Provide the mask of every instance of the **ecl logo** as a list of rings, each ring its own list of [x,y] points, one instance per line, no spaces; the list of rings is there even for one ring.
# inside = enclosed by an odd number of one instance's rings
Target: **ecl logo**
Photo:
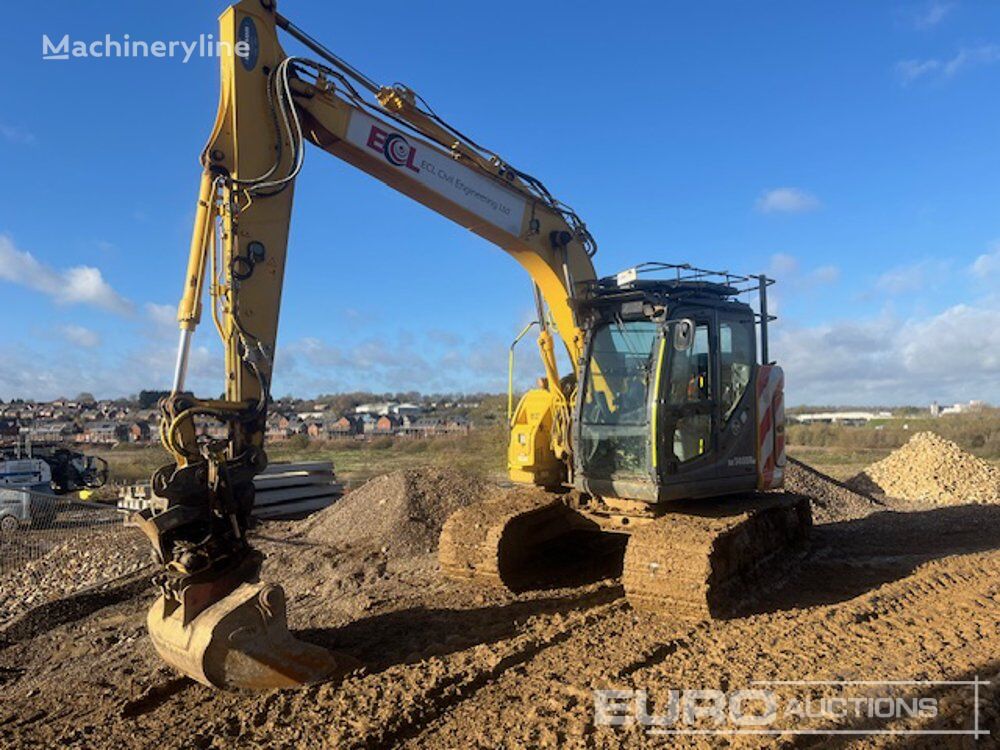
[[[410,145],[402,135],[393,133],[391,134],[373,125],[366,144],[369,148],[382,153],[389,162],[395,166],[407,168],[419,174],[420,170],[414,163],[416,152],[416,148]]]

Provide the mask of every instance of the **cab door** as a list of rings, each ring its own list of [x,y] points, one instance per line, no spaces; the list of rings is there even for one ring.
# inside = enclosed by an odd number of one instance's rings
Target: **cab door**
[[[685,349],[678,349],[671,334],[664,341],[665,352],[657,410],[657,451],[660,474],[665,482],[671,481],[671,476],[695,470],[706,462],[713,452],[713,436],[717,416],[716,379],[713,352],[715,346],[714,317],[713,311],[679,309],[672,317],[677,320],[687,317],[694,322],[691,345]]]
[[[718,412],[718,473],[720,477],[738,478],[752,476],[755,471],[755,425],[754,380],[756,376],[756,329],[754,320],[743,313],[720,310],[717,314],[717,341],[718,361],[717,388],[719,405]]]

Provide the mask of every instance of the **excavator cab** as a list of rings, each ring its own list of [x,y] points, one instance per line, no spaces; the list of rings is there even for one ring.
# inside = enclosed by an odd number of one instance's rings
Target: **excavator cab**
[[[774,476],[762,483],[758,470],[760,426],[766,416],[774,423],[773,403],[780,390],[773,393],[770,402],[759,405],[754,397],[758,385],[781,371],[758,356],[758,327],[766,345],[767,309],[758,314],[741,296],[767,288],[768,279],[684,268],[688,273],[669,280],[641,280],[632,274],[596,281],[580,308],[586,334],[585,365],[577,398],[574,434],[574,483],[579,490],[594,496],[632,499],[655,505],[677,499],[712,497],[777,486]],[[784,461],[771,450],[772,464]],[[649,264],[675,270],[676,266]]]

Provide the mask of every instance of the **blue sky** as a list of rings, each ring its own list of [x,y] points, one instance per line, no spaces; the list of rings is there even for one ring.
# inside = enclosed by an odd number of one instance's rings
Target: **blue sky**
[[[790,402],[891,404],[983,398],[1000,402],[1000,150],[996,146],[1000,107],[1000,2],[635,3],[605,4],[509,2],[499,6],[386,2],[373,6],[283,0],[281,12],[381,83],[406,82],[455,125],[544,182],[583,217],[599,242],[598,271],[607,274],[649,259],[777,275],[774,355],[786,366]],[[197,58],[41,61],[41,37],[190,40],[214,32],[223,2],[142,3],[53,1],[7,7],[0,35],[5,69],[0,88],[0,286],[5,304],[5,355],[0,364],[0,397],[50,397],[82,391],[114,396],[168,385],[176,340],[172,321],[185,264],[199,170],[197,158],[215,116],[218,61]],[[306,395],[352,389],[503,390],[507,342],[532,314],[528,279],[503,252],[313,148],[296,188],[275,386],[276,393]],[[201,393],[219,392],[219,351],[210,326],[204,326],[194,358],[194,384]],[[537,369],[529,342],[520,358],[525,383]]]

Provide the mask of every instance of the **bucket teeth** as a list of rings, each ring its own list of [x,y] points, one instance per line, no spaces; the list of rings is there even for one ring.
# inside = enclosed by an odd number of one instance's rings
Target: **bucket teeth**
[[[633,531],[626,550],[622,581],[628,601],[635,609],[690,620],[722,618],[738,614],[750,607],[762,595],[780,584],[805,548],[811,526],[809,499],[797,495],[776,493],[745,498],[675,505],[672,512]]]

